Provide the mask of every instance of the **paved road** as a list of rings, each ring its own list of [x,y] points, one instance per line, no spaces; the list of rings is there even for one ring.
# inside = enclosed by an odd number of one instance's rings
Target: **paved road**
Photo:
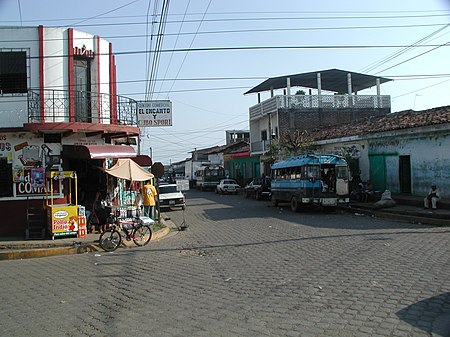
[[[184,214],[189,229],[143,248],[123,249],[115,253],[88,254],[24,260],[0,261],[1,303],[0,336],[257,336],[450,336],[450,229],[414,225],[349,214],[294,213],[287,209],[269,207],[269,202],[260,202],[239,196],[192,191],[187,194],[188,207]],[[184,220],[182,210],[167,212],[178,225]]]

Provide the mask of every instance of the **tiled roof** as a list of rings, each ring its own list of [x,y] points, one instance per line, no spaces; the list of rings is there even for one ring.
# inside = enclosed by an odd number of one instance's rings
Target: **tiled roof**
[[[345,137],[354,136],[403,129],[441,124],[450,123],[450,106],[444,106],[421,111],[408,110],[389,114],[384,116],[371,117],[366,119],[353,122],[349,124],[325,127],[313,130],[309,132],[311,137],[315,140],[331,139]]]
[[[249,144],[245,141],[240,141],[238,142],[226,145],[218,146],[208,151],[208,154],[221,153],[221,152],[228,153],[232,152],[238,149],[240,149],[248,145]]]

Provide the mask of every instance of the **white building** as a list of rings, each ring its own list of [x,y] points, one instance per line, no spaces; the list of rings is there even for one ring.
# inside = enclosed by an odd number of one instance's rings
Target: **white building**
[[[111,43],[101,37],[70,29],[40,27],[0,27],[0,206],[4,220],[0,224],[0,236],[24,236],[27,223],[26,210],[31,205],[42,206],[45,193],[43,185],[33,182],[33,172],[43,172],[51,170],[72,170],[77,171],[80,194],[97,190],[106,190],[107,186],[102,169],[107,159],[122,157],[136,157],[135,149],[129,144],[138,144],[139,129],[136,122],[136,102],[116,94],[116,65]]]

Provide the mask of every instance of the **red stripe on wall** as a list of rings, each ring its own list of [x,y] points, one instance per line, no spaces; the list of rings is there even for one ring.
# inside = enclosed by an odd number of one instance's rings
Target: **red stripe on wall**
[[[69,91],[69,114],[70,122],[74,122],[75,120],[75,108],[74,85],[74,68],[73,45],[73,29],[69,27],[68,32],[68,59]]]
[[[102,114],[102,110],[101,91],[100,86],[101,82],[100,73],[101,57],[100,48],[100,37],[96,35],[97,47],[96,53],[97,63],[97,91],[98,109],[98,113],[99,123],[103,123]]]
[[[116,108],[115,91],[116,82],[115,75],[115,59],[112,52],[112,45],[110,42],[109,47],[109,83],[110,105],[110,119],[112,124],[117,124],[117,112]]]
[[[39,40],[39,77],[40,99],[40,112],[41,122],[45,122],[45,105],[44,88],[45,84],[44,77],[44,28],[41,24],[38,28]]]

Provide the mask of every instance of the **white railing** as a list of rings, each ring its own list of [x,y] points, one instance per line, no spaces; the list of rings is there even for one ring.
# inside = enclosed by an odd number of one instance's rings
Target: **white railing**
[[[390,95],[325,95],[281,95],[272,97],[260,103],[249,108],[249,116],[250,120],[257,119],[267,114],[276,112],[279,109],[288,109],[303,110],[316,109],[320,108],[329,110],[334,109],[358,109],[362,110],[367,109],[390,109]]]

